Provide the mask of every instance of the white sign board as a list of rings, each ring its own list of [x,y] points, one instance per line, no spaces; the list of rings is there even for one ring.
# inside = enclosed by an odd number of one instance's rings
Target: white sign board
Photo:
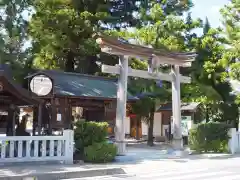
[[[57,117],[57,121],[61,121],[62,119],[61,113],[60,115],[58,112]]]
[[[191,128],[191,123],[192,119],[191,121],[191,116],[182,116],[181,119],[181,125],[182,135],[184,136],[188,136],[188,133]],[[171,134],[173,134],[174,130],[173,119],[171,116]]]

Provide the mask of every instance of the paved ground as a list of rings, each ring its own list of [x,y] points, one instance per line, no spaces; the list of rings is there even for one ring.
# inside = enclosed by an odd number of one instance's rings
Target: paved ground
[[[74,180],[74,178],[83,178],[81,180],[102,180],[122,180],[120,179],[132,180],[145,179],[158,180],[162,178],[165,180],[206,180],[229,180],[240,179],[239,162],[240,164],[240,156],[233,156],[226,154],[216,155],[218,154],[198,155],[188,155],[188,152],[184,153],[180,156],[170,149],[162,145],[146,148],[144,144],[141,145],[144,147],[128,147],[126,156],[120,156],[116,158],[116,162],[108,164],[100,164],[96,165],[92,164],[56,165],[42,164],[38,163],[32,164],[15,164],[6,166],[5,164],[0,165],[0,179],[22,180],[25,177],[38,177],[37,180],[57,180],[66,178]],[[87,177],[93,177],[91,178],[85,178]]]
[[[124,170],[126,174],[118,175],[106,176],[86,178],[71,179],[74,180],[133,180],[145,180],[149,179],[154,180],[162,180],[160,179],[167,180],[240,180],[240,173],[239,169],[240,157],[231,158],[199,159],[183,159],[175,160],[177,159],[171,160],[158,160],[154,161],[154,160],[145,161],[139,164],[131,165],[125,167]]]

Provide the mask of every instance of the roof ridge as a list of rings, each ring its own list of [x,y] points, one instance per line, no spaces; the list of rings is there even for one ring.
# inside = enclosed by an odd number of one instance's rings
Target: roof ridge
[[[117,81],[117,78],[109,77],[99,76],[86,74],[75,72],[68,72],[57,70],[40,70],[42,69],[36,70],[38,72],[32,74],[36,74],[34,75],[41,73],[41,72],[43,73],[47,73],[45,74],[51,76],[51,73],[56,73],[68,75],[80,76],[85,77],[96,79],[104,80],[109,81]],[[29,77],[32,75],[28,76]]]
[[[59,71],[58,72],[60,73],[72,75],[81,76],[95,78],[99,78],[107,80],[116,80],[116,78],[114,78],[102,76],[93,75],[80,73],[74,72],[67,72],[61,71],[63,72]]]

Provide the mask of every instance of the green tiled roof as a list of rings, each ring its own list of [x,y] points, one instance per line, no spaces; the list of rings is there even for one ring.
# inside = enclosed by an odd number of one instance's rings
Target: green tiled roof
[[[45,70],[44,71],[40,71],[35,74],[39,74],[42,73],[52,78],[54,82],[54,88],[55,94],[60,95],[70,96],[81,97],[89,97],[98,98],[115,99],[117,96],[117,79],[101,77],[99,76],[94,76],[76,73],[71,73],[59,71]],[[128,100],[136,100],[137,98],[128,93]]]

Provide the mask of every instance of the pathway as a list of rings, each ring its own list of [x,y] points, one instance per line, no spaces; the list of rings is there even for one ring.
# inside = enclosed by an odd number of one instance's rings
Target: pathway
[[[182,159],[170,161],[146,161],[142,164],[138,164],[123,168],[126,174],[122,174],[108,176],[85,178],[71,179],[74,180],[149,180],[147,179],[156,180],[161,180],[159,179],[168,180],[227,180],[240,180],[239,162],[240,158],[236,157],[237,158],[223,159],[216,159],[212,160],[208,159],[189,160],[185,159],[185,160]]]

